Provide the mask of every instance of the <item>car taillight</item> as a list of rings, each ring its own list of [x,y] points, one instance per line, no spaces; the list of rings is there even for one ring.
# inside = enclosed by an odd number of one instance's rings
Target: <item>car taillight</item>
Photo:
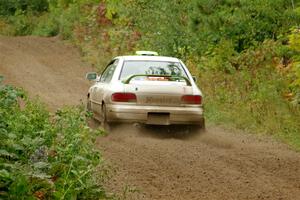
[[[119,102],[136,102],[136,95],[133,93],[113,93],[111,97],[112,101]]]
[[[186,95],[182,96],[182,102],[186,104],[201,104],[202,102],[202,97],[199,95]]]

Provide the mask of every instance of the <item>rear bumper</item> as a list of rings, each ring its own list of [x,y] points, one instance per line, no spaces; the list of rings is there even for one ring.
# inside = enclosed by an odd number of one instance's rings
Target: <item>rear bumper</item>
[[[199,125],[203,122],[204,118],[203,113],[203,108],[198,106],[180,107],[155,106],[149,106],[127,105],[121,105],[111,104],[106,106],[107,110],[107,120],[110,122],[136,122],[148,124],[166,125],[177,124],[199,124]],[[154,114],[159,116],[160,113],[163,113],[166,119],[151,120],[149,115]]]

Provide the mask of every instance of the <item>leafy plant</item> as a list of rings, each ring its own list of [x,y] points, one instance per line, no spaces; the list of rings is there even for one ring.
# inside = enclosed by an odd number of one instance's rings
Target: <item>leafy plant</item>
[[[0,16],[6,16],[13,15],[18,11],[26,12],[28,11],[37,13],[47,11],[49,6],[48,1],[49,0],[6,0],[8,1],[3,0],[1,1],[0,2]]]
[[[94,147],[95,137],[101,133],[101,131],[92,131],[86,124],[86,114],[83,107],[75,108],[65,108],[59,111],[53,116],[47,111],[42,103],[28,99],[26,94],[21,90],[6,85],[0,84],[0,135],[1,139],[0,148],[0,199],[107,199],[109,198],[106,194],[102,186],[102,175],[98,168],[103,162],[99,153]]]
[[[292,80],[291,87],[294,93],[294,103],[296,104],[300,104],[300,55],[299,57],[300,49],[300,33],[299,29],[295,29],[289,37],[290,47],[294,52],[293,58],[295,61],[292,65],[292,71],[291,78]]]

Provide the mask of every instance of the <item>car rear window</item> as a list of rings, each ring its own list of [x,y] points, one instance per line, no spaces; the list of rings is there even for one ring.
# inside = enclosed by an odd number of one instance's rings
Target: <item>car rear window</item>
[[[187,74],[186,73],[182,66],[179,62],[156,61],[125,61],[120,75],[120,80],[124,80],[128,78],[133,75],[161,75],[178,76],[182,76],[186,78],[188,78]]]

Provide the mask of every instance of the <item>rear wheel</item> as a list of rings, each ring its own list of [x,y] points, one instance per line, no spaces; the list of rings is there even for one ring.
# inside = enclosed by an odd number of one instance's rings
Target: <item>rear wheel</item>
[[[110,125],[108,121],[107,120],[107,112],[106,105],[104,104],[102,105],[101,118],[101,125],[105,131],[109,132],[110,130]]]
[[[199,124],[193,125],[191,126],[190,131],[195,132],[204,132],[205,130],[205,119],[203,118],[200,122]]]
[[[200,124],[201,125],[199,125],[201,130],[205,130],[206,129],[205,122],[205,118],[203,118]]]
[[[87,98],[86,109],[88,112],[91,112],[91,102],[89,98]]]

